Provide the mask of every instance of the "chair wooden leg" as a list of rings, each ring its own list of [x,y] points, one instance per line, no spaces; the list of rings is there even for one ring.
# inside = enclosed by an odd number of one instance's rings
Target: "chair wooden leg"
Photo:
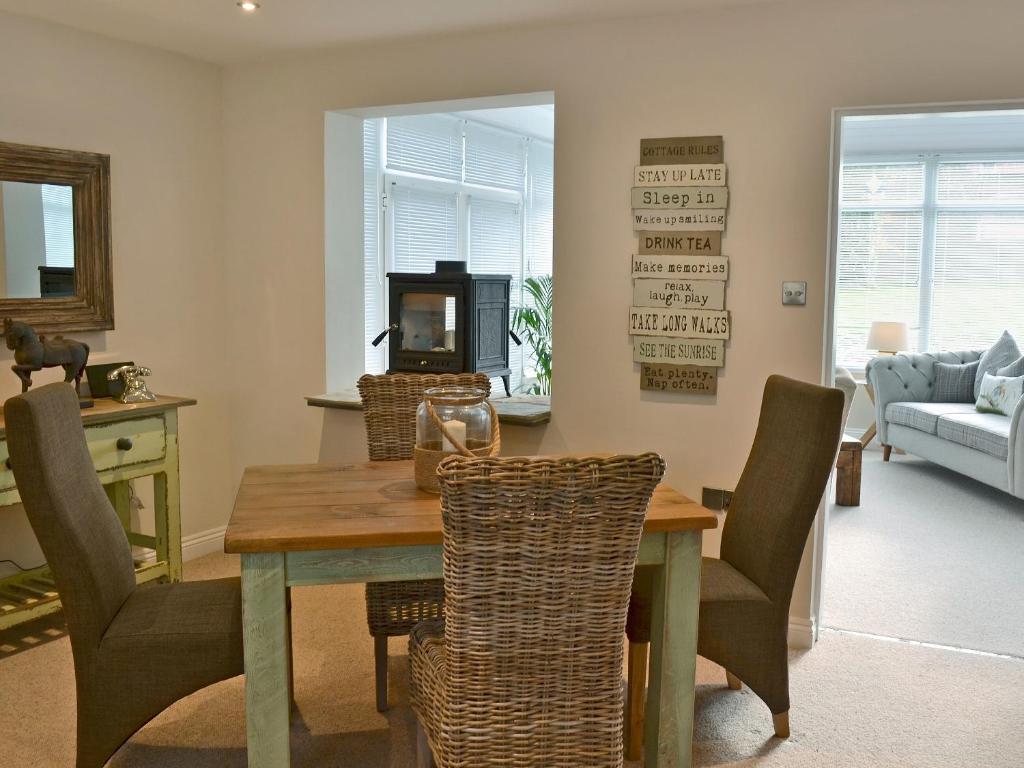
[[[725,672],[727,684],[729,689],[736,690],[742,690],[742,683],[740,679],[736,676],[727,670]]]
[[[790,735],[789,711],[778,714],[773,714],[773,724],[776,737],[783,739],[788,739]]]
[[[644,738],[645,701],[649,643],[631,643],[629,645],[627,679],[627,692],[625,720],[625,755],[627,760],[638,761],[642,759],[643,742]]]
[[[376,704],[378,713],[388,711],[388,638],[384,635],[374,635],[375,668]]]
[[[883,462],[889,462],[892,450],[892,445],[883,445]]]
[[[417,768],[436,768],[436,763],[427,738],[425,731],[417,718],[416,724],[417,762]]]

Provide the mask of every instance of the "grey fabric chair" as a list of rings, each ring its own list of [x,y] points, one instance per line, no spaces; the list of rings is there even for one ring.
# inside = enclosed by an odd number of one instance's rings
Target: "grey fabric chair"
[[[100,768],[131,735],[173,702],[205,686],[243,673],[240,585],[238,578],[136,587],[133,561],[126,535],[98,479],[87,448],[75,391],[65,384],[51,384],[7,400],[4,407],[11,465],[30,522],[53,572],[66,617],[74,659],[77,695],[77,768]]]
[[[844,400],[842,392],[773,375],[766,382],[757,430],[748,459],[736,488],[722,530],[721,558],[702,558],[698,653],[726,668],[729,687],[738,689],[742,680],[767,704],[773,716],[776,735],[785,739],[789,734],[789,699],[787,641],[789,608],[797,571],[813,520],[828,482],[840,437]],[[649,642],[653,580],[649,569],[638,569],[634,582],[627,624],[631,658],[639,652],[635,645]],[[645,685],[642,670],[630,671],[630,701],[644,699],[633,695]]]

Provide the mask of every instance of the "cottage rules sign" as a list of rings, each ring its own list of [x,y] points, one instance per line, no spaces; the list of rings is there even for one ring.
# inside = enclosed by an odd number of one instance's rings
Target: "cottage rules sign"
[[[729,198],[722,136],[641,139],[640,164],[635,167],[630,198],[632,226],[638,237],[637,251],[630,257],[634,297],[629,311],[628,330],[633,339],[634,362],[640,364],[640,388],[647,391],[691,395],[716,395],[719,370],[725,365],[725,346],[732,333],[732,320],[726,306],[730,259],[722,254],[722,236],[725,231]]]

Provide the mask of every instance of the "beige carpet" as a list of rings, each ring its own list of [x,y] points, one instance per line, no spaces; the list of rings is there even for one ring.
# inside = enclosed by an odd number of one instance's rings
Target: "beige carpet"
[[[864,452],[861,506],[831,508],[823,610],[825,626],[1009,655],[1024,658],[1024,501],[934,464],[909,455],[893,455],[890,462],[883,464],[879,450]]]
[[[828,632],[814,651],[792,657],[793,737],[785,743],[772,738],[768,711],[748,690],[738,693],[725,690],[721,669],[700,660],[694,763],[699,766],[788,766],[812,768],[898,766],[941,768],[1024,766],[1024,742],[1019,735],[1024,718],[1024,663]],[[406,663],[402,641],[392,641],[392,710],[384,717],[373,706],[372,645],[366,631],[361,586],[295,589],[296,695],[300,712],[291,730],[294,767],[410,768],[414,765],[412,716],[408,707]],[[70,647],[58,620],[39,622],[0,634],[0,767],[30,768],[73,765],[75,694]],[[220,768],[245,766],[243,680],[238,678],[209,688],[171,707],[133,738],[109,764],[117,768]],[[188,578],[206,578],[238,572],[237,559],[213,555],[186,564]]]

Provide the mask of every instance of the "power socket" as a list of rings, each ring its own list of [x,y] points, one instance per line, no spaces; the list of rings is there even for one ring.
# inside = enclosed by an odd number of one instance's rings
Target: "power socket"
[[[703,487],[702,492],[702,506],[710,510],[723,511],[727,511],[732,499],[733,492],[729,490]]]

